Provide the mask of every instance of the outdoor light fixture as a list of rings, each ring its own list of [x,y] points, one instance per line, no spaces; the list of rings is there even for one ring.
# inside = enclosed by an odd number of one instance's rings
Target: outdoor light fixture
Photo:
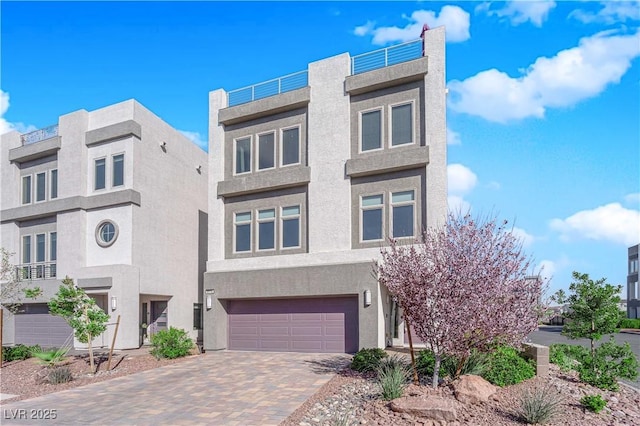
[[[206,297],[206,309],[209,310],[212,308],[212,296],[211,294],[207,294]]]
[[[116,310],[117,306],[117,299],[114,295],[112,298],[111,296],[111,308],[112,310]]]
[[[167,143],[168,142],[164,141],[160,144],[161,149],[165,152],[166,152],[166,149]]]
[[[202,172],[202,167],[200,164],[197,168],[196,166],[196,170],[200,175]]]
[[[367,290],[364,291],[364,303],[365,307],[370,306],[372,302],[371,301],[371,291],[367,289]]]

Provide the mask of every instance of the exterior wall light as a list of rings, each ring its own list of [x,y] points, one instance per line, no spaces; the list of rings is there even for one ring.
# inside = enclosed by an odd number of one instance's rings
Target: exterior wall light
[[[111,308],[112,310],[116,310],[117,308],[117,299],[114,295],[112,298],[111,296]]]
[[[367,289],[367,290],[364,291],[364,306],[367,307],[371,305],[372,304],[371,299],[371,291]]]
[[[206,290],[205,291],[206,295],[205,302],[205,306],[207,310],[213,309],[212,308],[212,298],[215,291],[214,289],[208,289]]]

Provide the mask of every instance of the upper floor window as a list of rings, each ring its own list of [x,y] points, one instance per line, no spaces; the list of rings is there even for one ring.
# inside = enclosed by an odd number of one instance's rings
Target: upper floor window
[[[107,184],[108,182],[111,188],[121,186],[125,184],[125,154],[117,154],[112,156],[110,162],[108,163],[106,158],[98,158],[94,160],[94,190],[101,190],[107,188]]]
[[[392,238],[409,237],[414,236],[415,210],[415,201],[414,190],[410,191],[396,192],[392,194],[391,200],[392,210],[392,221],[393,225],[392,230]]]
[[[48,232],[48,245],[47,242],[47,233],[44,232],[33,235],[22,235],[22,245],[21,258],[22,264],[18,269],[19,279],[33,279],[56,278],[57,245],[57,232]]]
[[[27,235],[22,237],[22,263],[26,264],[31,263],[31,235]]]
[[[633,259],[629,261],[629,272],[630,274],[638,272],[638,259]]]
[[[50,199],[54,199],[58,197],[58,169],[54,169],[50,171]]]
[[[113,156],[112,160],[113,174],[113,178],[112,182],[114,187],[124,185],[124,154],[120,154]]]
[[[108,247],[115,243],[119,233],[119,229],[115,223],[109,220],[104,220],[99,223],[96,228],[96,240],[99,246],[104,247]]]
[[[382,148],[382,112],[380,109],[371,111],[361,113],[361,118],[360,122],[361,130],[361,151],[368,151]]]
[[[233,243],[234,253],[273,251],[280,249],[301,248],[301,205],[295,205],[279,208],[270,208],[234,213],[234,239]],[[256,231],[252,232],[254,226]]]
[[[31,203],[32,191],[32,178],[29,174],[29,176],[23,176],[22,179],[22,204],[27,204]]]
[[[394,146],[413,143],[413,122],[412,103],[407,104],[391,106],[391,145]]]
[[[235,173],[237,174],[246,173],[251,171],[251,137],[240,139],[235,141]]]
[[[272,131],[271,133],[262,134],[258,136],[258,170],[270,169],[275,167],[275,135]]]
[[[57,259],[57,232],[51,232],[50,235],[50,260],[52,261],[56,261]]]
[[[95,159],[95,182],[94,189],[97,190],[104,189],[106,186],[106,158]]]
[[[365,196],[361,197],[361,239],[364,241],[383,240],[383,194],[376,194],[378,195]]]
[[[282,131],[281,154],[281,165],[283,166],[301,163],[300,162],[300,143],[299,126],[294,128],[285,129]]]
[[[291,206],[282,208],[281,218],[282,222],[282,248],[289,248],[300,247],[300,206]]]
[[[236,213],[234,221],[235,252],[244,252],[251,251],[251,212],[243,212],[241,213]]]
[[[46,172],[44,172],[36,174],[36,201],[44,201],[46,198]]]
[[[258,250],[267,250],[275,248],[275,209],[269,209],[267,210],[260,210],[258,213]]]

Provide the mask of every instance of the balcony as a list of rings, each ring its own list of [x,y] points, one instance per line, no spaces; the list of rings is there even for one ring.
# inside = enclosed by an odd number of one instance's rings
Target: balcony
[[[423,43],[421,39],[417,39],[411,41],[358,55],[351,58],[351,74],[354,75],[393,65],[417,59],[423,56]]]
[[[308,82],[308,70],[298,72],[235,90],[228,92],[228,106],[230,107],[276,95],[302,88],[307,86]]]
[[[56,262],[44,262],[42,263],[36,263],[17,265],[16,268],[16,277],[18,281],[27,280],[37,280],[54,279],[57,277]]]
[[[58,136],[58,127],[60,127],[56,124],[32,132],[21,135],[21,142],[23,146],[35,143],[56,137]]]
[[[9,160],[12,162],[21,163],[50,156],[56,154],[61,147],[61,139],[58,133],[59,127],[57,124],[21,135],[21,146],[9,150]]]

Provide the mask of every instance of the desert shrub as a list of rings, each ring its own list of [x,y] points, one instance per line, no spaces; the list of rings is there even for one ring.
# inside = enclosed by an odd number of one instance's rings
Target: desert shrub
[[[158,359],[163,358],[172,359],[187,356],[190,350],[194,347],[194,343],[185,330],[172,327],[168,329],[159,331],[151,336],[151,342],[152,348],[150,353]]]
[[[439,371],[439,376],[443,378],[449,378],[454,379],[461,375],[469,374],[482,375],[488,367],[488,355],[477,351],[473,350],[470,355],[464,362],[458,375],[456,374],[459,366],[459,359],[453,356],[443,355]],[[433,374],[435,363],[435,355],[429,350],[422,350],[418,355],[416,363],[419,374],[431,377]]]
[[[47,377],[49,382],[53,384],[67,383],[73,379],[72,373],[69,367],[63,366],[49,368]]]
[[[49,366],[54,366],[58,363],[63,360],[70,349],[69,347],[55,348],[44,350],[39,347],[31,351],[32,356],[39,359],[41,363],[45,364]]]
[[[558,411],[561,400],[558,393],[549,386],[537,386],[522,392],[520,399],[520,406],[517,414],[525,423],[532,424],[543,424],[549,422],[555,415]]]
[[[579,345],[561,344],[551,344],[549,351],[550,362],[559,366],[562,371],[577,370],[578,367],[586,357],[590,356],[589,350],[586,348]]]
[[[351,369],[361,372],[372,371],[376,370],[380,364],[380,360],[387,357],[387,353],[383,350],[379,348],[363,348],[356,353],[353,357],[351,365]]]
[[[599,413],[606,405],[607,402],[599,395],[586,395],[580,399],[580,403],[587,409],[595,413]]]
[[[640,329],[640,319],[636,319],[624,318],[620,321],[618,328],[631,329]]]
[[[411,371],[410,367],[404,359],[396,355],[388,358],[381,359],[376,370],[377,374],[377,382],[381,389],[382,393],[382,397],[386,400],[392,400],[402,396],[403,392],[407,385],[411,376]]]
[[[496,348],[493,352],[489,354],[487,368],[482,375],[483,378],[495,385],[503,387],[504,386],[516,384],[535,376],[535,362],[532,360],[525,360],[514,348],[506,346],[501,346]]]
[[[583,359],[581,364],[577,369],[581,381],[602,389],[616,391],[619,387],[617,378],[624,378],[630,380],[635,380],[638,376],[638,362],[628,343],[621,345],[617,345],[612,337],[609,341],[596,348],[593,356],[588,356]]]
[[[28,346],[23,344],[19,344],[12,347],[2,347],[2,360],[8,362],[18,360],[24,360],[30,358],[32,351],[40,349],[39,345],[32,346]]]

